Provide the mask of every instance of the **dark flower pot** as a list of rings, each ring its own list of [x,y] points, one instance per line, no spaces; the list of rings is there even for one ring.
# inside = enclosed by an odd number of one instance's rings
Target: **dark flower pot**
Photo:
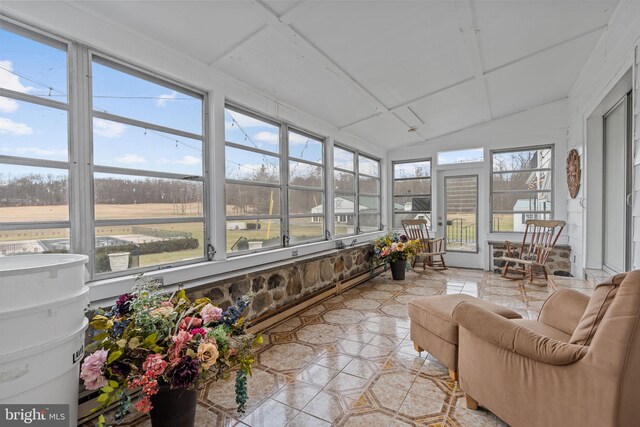
[[[405,274],[406,270],[407,260],[398,260],[390,263],[391,271],[393,280],[404,280],[405,278]]]
[[[197,402],[197,390],[189,390],[184,388],[166,389],[161,388],[156,395],[151,396],[151,400],[153,407],[150,413],[152,427],[194,427]]]

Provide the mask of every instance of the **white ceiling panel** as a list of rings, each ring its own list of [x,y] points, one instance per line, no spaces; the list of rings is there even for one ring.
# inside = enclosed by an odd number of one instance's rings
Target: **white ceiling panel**
[[[408,128],[405,124],[392,114],[386,113],[363,121],[348,127],[345,130],[361,138],[366,141],[388,149],[400,146],[419,142],[425,139],[417,133],[409,133]]]
[[[484,88],[474,80],[451,88],[423,99],[410,105],[410,106],[425,123],[419,127],[420,133],[427,138],[431,138],[462,129],[482,122],[486,120],[488,106],[482,93]]]
[[[479,37],[485,71],[490,70],[577,36],[606,24],[618,1],[517,1],[513,2],[503,1],[478,1],[473,3],[475,11],[477,33]]]
[[[514,64],[508,67],[502,68],[485,76],[493,117],[499,117],[554,101],[566,96],[579,74],[601,33],[595,32]]]
[[[210,63],[230,48],[236,45],[264,25],[264,21],[253,13],[254,5],[244,1],[84,1],[78,3],[83,7],[148,36],[157,42],[181,51],[206,63]]]
[[[472,74],[457,16],[454,2],[398,2],[392,1],[356,2],[311,1],[298,6],[291,26],[337,63],[348,73],[388,107],[393,107],[468,78]]]
[[[217,65],[219,69],[280,100],[284,101],[339,127],[373,115],[377,111],[358,95],[349,90],[342,80],[338,79],[336,75],[328,71],[323,65],[313,61],[294,43],[272,29],[267,29],[221,60]]]
[[[264,2],[267,7],[279,16],[285,15],[285,14],[293,9],[303,1],[291,0],[269,0]]]

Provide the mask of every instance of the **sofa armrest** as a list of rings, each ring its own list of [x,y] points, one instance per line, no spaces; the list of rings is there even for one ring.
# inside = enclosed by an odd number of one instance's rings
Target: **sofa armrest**
[[[544,303],[538,318],[538,321],[562,331],[569,335],[572,335],[584,313],[590,300],[588,296],[578,291],[567,289],[560,289],[551,295]]]
[[[550,365],[569,365],[579,360],[587,354],[588,347],[563,342],[538,334],[499,315],[471,303],[462,302],[454,309],[453,316],[458,324],[480,338],[506,350],[517,353],[525,357]]]

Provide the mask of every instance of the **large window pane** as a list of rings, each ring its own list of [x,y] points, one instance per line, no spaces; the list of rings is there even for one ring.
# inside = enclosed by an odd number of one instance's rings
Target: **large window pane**
[[[517,151],[493,153],[492,162],[493,171],[503,171],[525,169],[551,168],[551,148],[545,147],[538,149],[533,149]]]
[[[431,178],[417,178],[419,179],[399,180],[395,180],[393,186],[394,184],[394,195],[423,195],[431,193]]]
[[[380,198],[376,196],[362,196],[362,195],[358,197],[359,203],[359,210],[362,214],[362,212],[372,211],[376,212],[380,211]]]
[[[230,253],[258,250],[265,248],[273,248],[282,246],[281,229],[281,219],[255,220],[246,219],[248,220],[230,220],[226,222],[226,231],[227,251]]]
[[[94,163],[98,165],[175,173],[196,176],[203,176],[202,159],[203,154],[202,141],[178,136],[153,130],[127,125],[98,118],[93,118]]]
[[[291,243],[300,243],[325,237],[324,236],[324,217],[320,216],[314,216],[316,217],[294,218],[289,219],[289,226]]]
[[[335,190],[341,192],[355,192],[355,174],[344,172],[334,171],[334,180]]]
[[[416,162],[403,162],[394,164],[394,179],[431,177],[431,161],[418,161]]]
[[[403,228],[401,222],[403,220],[422,219],[427,221],[427,225],[430,230],[431,228],[431,212],[417,212],[403,213],[399,211],[395,211],[393,217],[394,218],[393,227],[400,230]]]
[[[225,151],[225,175],[227,179],[231,179],[267,183],[280,183],[280,175],[279,158],[249,151],[226,146]]]
[[[122,219],[176,217],[203,217],[203,183],[198,181],[192,181],[96,173],[94,177],[95,209],[96,219]]]
[[[289,214],[323,214],[324,197],[324,193],[316,191],[294,190],[289,190]]]
[[[322,188],[323,186],[323,168],[320,166],[314,166],[306,163],[291,161],[289,161],[289,183],[293,185],[309,187]]]
[[[96,273],[102,273],[117,271],[124,271],[131,268],[146,267],[203,258],[204,254],[204,226],[202,222],[187,223],[142,225],[122,225],[98,226],[95,231],[96,261]]]
[[[226,141],[231,142],[253,148],[257,148],[275,153],[279,153],[280,131],[280,127],[238,112],[228,108],[225,111],[225,137]]]
[[[508,193],[494,193],[492,196],[492,208],[494,212],[506,211],[523,212],[536,211],[547,212],[551,211],[551,192],[510,192]]]
[[[323,163],[323,142],[294,131],[288,131],[289,141],[288,145],[289,149],[289,157],[291,157],[317,163]]]
[[[1,165],[0,178],[0,222],[30,222],[53,221],[65,221],[69,220],[68,195],[68,171],[60,169],[45,168],[26,166],[5,165]]]
[[[359,192],[369,194],[380,194],[380,189],[379,187],[380,183],[380,179],[359,175]]]
[[[426,196],[410,196],[394,197],[394,212],[431,212],[431,195]]]
[[[279,187],[266,187],[251,185],[226,183],[226,212],[227,216],[276,215],[280,215],[280,191]]]
[[[374,232],[380,230],[380,214],[367,214],[361,213],[359,216],[359,232],[361,233]]]
[[[493,190],[495,192],[500,191],[523,190],[551,190],[552,185],[551,178],[551,170],[542,170],[544,171],[527,172],[494,173],[492,178]]]
[[[34,229],[12,230],[0,230],[0,256],[16,255],[34,253],[65,253],[70,252],[69,228],[53,228],[51,229]]]
[[[460,164],[478,162],[483,162],[484,158],[484,149],[480,148],[475,149],[470,149],[451,151],[438,152],[438,164],[441,165],[456,164]]]
[[[67,112],[63,110],[41,106],[36,104],[0,97],[0,155],[4,155],[62,161],[68,161],[68,143]],[[2,73],[2,61],[0,56],[0,76]]]
[[[93,110],[100,111],[201,135],[203,131],[202,123],[203,119],[202,99],[181,91],[174,87],[165,86],[143,78],[126,73],[94,61],[92,65],[93,105]]]
[[[355,169],[354,165],[355,157],[355,153],[341,148],[336,146],[334,149],[334,167],[337,168],[350,171],[354,171]]]
[[[551,219],[550,214],[534,213],[525,213],[516,212],[512,213],[495,213],[492,217],[492,227],[493,231],[508,232],[524,232],[526,227],[526,221],[530,219],[538,219],[547,220]]]
[[[63,46],[57,47],[16,34],[5,29],[0,29],[0,80],[0,87],[11,90],[36,96],[49,98],[63,102],[67,102],[67,80],[66,51]],[[0,111],[13,108],[15,104],[5,99],[0,99]]]
[[[351,235],[356,234],[355,223],[355,214],[342,213],[335,215],[335,235],[339,237],[342,236],[347,236]]]
[[[359,173],[368,175],[378,177],[380,176],[379,161],[362,155],[361,154],[358,158]]]

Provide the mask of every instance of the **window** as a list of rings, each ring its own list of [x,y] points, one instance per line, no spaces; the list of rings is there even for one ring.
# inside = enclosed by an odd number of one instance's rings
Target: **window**
[[[550,219],[552,214],[553,187],[552,182],[553,150],[551,146],[544,146],[510,151],[496,151],[491,153],[492,161],[491,189],[492,231],[509,232],[522,232],[526,227],[525,223],[527,219]]]
[[[227,253],[278,247],[282,246],[282,235],[281,206],[282,195],[280,137],[280,125],[234,109],[225,108],[225,132],[226,146],[225,150],[226,202],[226,235]]]
[[[0,88],[0,256],[29,253],[68,252],[70,248],[69,176],[70,172],[69,154],[67,78],[67,45],[4,23],[0,31]]]
[[[438,152],[438,165],[464,164],[467,163],[484,162],[484,149],[480,148],[475,149],[469,149],[452,151],[448,151]]]
[[[401,221],[407,219],[425,219],[431,228],[431,159],[426,160],[399,162],[393,162],[393,200],[394,206],[393,213],[393,227],[397,229],[401,228]]]
[[[205,232],[203,114],[203,96],[97,56],[92,57],[92,115],[94,219],[95,247],[94,271],[98,274],[162,265],[175,265],[204,258],[206,245]]]
[[[353,235],[359,233],[371,232],[380,230],[380,161],[343,147],[336,145],[334,149],[334,199],[335,233],[337,237]]]

